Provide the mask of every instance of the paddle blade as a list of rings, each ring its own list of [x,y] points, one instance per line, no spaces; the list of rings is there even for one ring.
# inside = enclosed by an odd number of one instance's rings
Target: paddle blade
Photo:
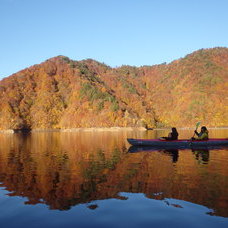
[[[196,129],[198,129],[198,128],[201,123],[202,122],[197,122],[196,125]]]
[[[202,122],[197,122],[196,125],[196,132],[198,128],[201,123]],[[195,134],[195,130],[193,136],[192,138],[194,138]]]

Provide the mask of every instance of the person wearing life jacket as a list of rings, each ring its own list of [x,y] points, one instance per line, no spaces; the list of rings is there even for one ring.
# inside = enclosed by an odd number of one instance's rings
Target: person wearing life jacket
[[[195,134],[199,137],[197,138],[192,138],[192,140],[208,140],[209,138],[209,134],[208,136],[209,133],[206,127],[204,125],[203,127],[202,125],[201,130],[198,134],[197,130],[195,130]]]

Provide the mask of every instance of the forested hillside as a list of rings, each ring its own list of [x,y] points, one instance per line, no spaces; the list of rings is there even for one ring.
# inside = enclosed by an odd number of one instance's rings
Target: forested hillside
[[[170,126],[185,127],[194,126],[198,120],[208,126],[228,126],[228,48],[201,49],[169,64],[139,67],[125,66],[114,68],[90,59],[81,61],[74,61],[64,56],[54,57],[40,64],[29,67],[0,81],[0,129],[59,129],[85,127],[155,127]]]

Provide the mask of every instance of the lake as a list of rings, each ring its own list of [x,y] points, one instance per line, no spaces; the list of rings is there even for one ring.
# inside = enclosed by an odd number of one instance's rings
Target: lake
[[[115,228],[124,227],[186,227],[228,227],[228,148],[209,150],[166,150],[129,152],[130,146],[127,141],[127,137],[142,138],[156,138],[167,135],[170,130],[136,131],[123,131],[107,132],[35,132],[27,134],[0,134],[0,226],[4,228],[23,227],[76,227],[80,228],[95,227],[103,228],[111,227]],[[210,138],[223,138],[228,137],[228,129],[209,129]],[[194,130],[179,130],[179,138],[191,138]]]

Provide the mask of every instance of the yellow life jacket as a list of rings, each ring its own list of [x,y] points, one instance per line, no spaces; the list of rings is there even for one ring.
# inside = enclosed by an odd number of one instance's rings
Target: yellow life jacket
[[[208,138],[208,133],[209,133],[207,129],[206,131],[201,134],[196,140],[208,140],[209,136]]]

